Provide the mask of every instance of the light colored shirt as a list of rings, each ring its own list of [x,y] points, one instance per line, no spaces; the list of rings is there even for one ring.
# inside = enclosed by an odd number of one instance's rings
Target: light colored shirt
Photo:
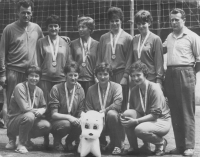
[[[200,62],[200,37],[195,33],[190,30],[186,27],[184,27],[183,32],[179,37],[176,37],[173,33],[173,32],[169,34],[166,40],[163,44],[164,45],[162,46],[167,48],[167,66],[186,65],[193,65],[197,62]]]

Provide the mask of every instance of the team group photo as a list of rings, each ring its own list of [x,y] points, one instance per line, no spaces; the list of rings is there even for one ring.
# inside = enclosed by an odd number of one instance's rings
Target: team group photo
[[[173,157],[188,156],[200,157],[200,98],[200,0],[194,0],[0,0],[0,157],[19,157],[24,156],[33,157],[80,157],[143,156],[162,156]]]

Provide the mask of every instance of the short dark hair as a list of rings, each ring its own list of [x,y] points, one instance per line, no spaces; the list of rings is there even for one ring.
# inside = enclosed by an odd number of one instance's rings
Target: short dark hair
[[[112,70],[112,66],[108,63],[103,62],[99,64],[98,64],[95,69],[94,72],[95,76],[97,76],[98,72],[102,72],[107,71],[111,77],[113,73]]]
[[[181,18],[183,19],[187,18],[186,17],[184,10],[183,10],[179,8],[175,8],[170,12],[170,16],[172,14],[176,14],[180,13],[182,15]]]
[[[139,60],[135,62],[130,66],[130,74],[135,71],[138,71],[143,72],[144,76],[147,78],[149,71],[149,70],[146,64],[142,62]]]
[[[67,62],[64,68],[64,74],[66,75],[68,73],[74,71],[72,72],[76,72],[79,73],[80,71],[80,69],[78,63],[74,61],[70,61],[68,64]]]
[[[55,15],[51,15],[47,17],[46,23],[46,27],[48,27],[49,24],[58,24],[60,28],[61,21],[59,16]]]
[[[25,74],[27,78],[29,74],[34,73],[38,74],[40,77],[41,79],[42,73],[41,68],[35,65],[29,65],[26,69]]]
[[[33,10],[34,4],[32,0],[19,0],[17,3],[16,7],[17,11],[19,11],[21,6],[25,8],[31,7],[32,11]]]
[[[134,21],[137,25],[137,23],[146,22],[150,24],[151,24],[153,20],[152,16],[150,12],[146,10],[141,10],[137,12],[134,18]]]
[[[107,17],[109,21],[113,19],[114,17],[118,17],[122,22],[124,18],[124,17],[123,13],[121,9],[121,8],[116,7],[112,7],[110,8],[109,8],[107,13]]]
[[[77,25],[79,25],[81,23],[85,24],[91,31],[91,35],[92,34],[95,27],[95,22],[91,17],[87,17],[84,16],[80,17],[77,19]]]

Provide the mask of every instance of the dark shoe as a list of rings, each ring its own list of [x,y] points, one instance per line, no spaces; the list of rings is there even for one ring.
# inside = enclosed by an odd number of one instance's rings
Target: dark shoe
[[[6,124],[3,119],[0,119],[0,128],[4,129],[8,129],[7,128]]]
[[[135,150],[132,148],[128,148],[130,149],[124,149],[122,153],[120,154],[123,155],[139,155],[140,153],[138,150],[140,149]]]
[[[155,150],[155,155],[158,156],[163,156],[165,154],[165,150],[167,145],[168,144],[166,139],[164,139],[164,142],[161,147],[160,145],[158,149]],[[161,148],[162,146],[162,149],[159,148]]]
[[[108,143],[108,141],[106,145],[100,145],[101,151],[104,152],[111,152],[112,150],[113,149],[114,149],[113,145],[110,143],[112,142]]]
[[[45,150],[48,150],[49,148],[49,135],[45,135],[47,136],[44,136],[44,141],[43,146]]]
[[[54,150],[56,151],[60,151],[58,152],[64,151],[64,148],[61,142],[54,142]]]
[[[172,150],[168,153],[170,154],[179,155],[183,153],[178,149],[176,148]]]
[[[73,145],[72,143],[68,144],[70,143],[66,143],[65,146],[65,151],[68,152],[72,152],[77,151],[78,147],[78,145]]]
[[[137,150],[134,151],[139,151],[140,155],[153,155],[153,152],[148,148],[143,145],[143,146],[141,147]]]
[[[34,143],[30,140],[26,143],[25,147],[26,145],[27,150],[29,150],[29,151],[34,149]]]
[[[86,155],[86,157],[95,157],[92,153],[88,153],[90,154]]]
[[[4,124],[0,119],[0,128],[4,128]]]
[[[193,156],[194,154],[194,149],[186,149],[183,154],[185,156]]]
[[[16,148],[17,146],[16,145],[16,141],[12,140],[11,140],[6,144],[5,148],[11,150]]]

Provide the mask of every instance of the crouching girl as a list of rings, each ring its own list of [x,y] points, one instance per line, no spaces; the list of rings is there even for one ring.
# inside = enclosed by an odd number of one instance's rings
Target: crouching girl
[[[17,84],[15,88],[11,97],[8,113],[7,135],[9,139],[9,143],[6,146],[7,149],[17,149],[14,151],[21,153],[27,153],[29,148],[33,147],[33,143],[31,142],[31,138],[34,138],[42,136],[49,133],[51,129],[51,126],[49,122],[43,118],[43,114],[45,113],[46,109],[46,103],[43,95],[43,91],[38,87],[37,86],[41,76],[41,70],[38,66],[31,65],[31,66],[27,68],[25,73],[27,77],[27,81]],[[19,140],[17,146],[16,143],[16,136],[18,136],[19,134]]]
[[[136,86],[132,88],[130,98],[130,109],[125,111],[121,117],[121,122],[124,127],[130,144],[130,148],[124,152],[127,154],[135,155],[139,153],[149,152],[148,149],[149,149],[145,144],[138,150],[137,137],[144,141],[146,143],[151,143],[155,145],[155,155],[160,156],[165,154],[165,149],[167,144],[167,140],[163,138],[169,131],[171,124],[171,120],[170,111],[162,91],[160,87],[155,83],[151,82],[146,79],[148,74],[148,69],[146,65],[140,61],[136,61],[130,68],[132,82],[133,80]]]

